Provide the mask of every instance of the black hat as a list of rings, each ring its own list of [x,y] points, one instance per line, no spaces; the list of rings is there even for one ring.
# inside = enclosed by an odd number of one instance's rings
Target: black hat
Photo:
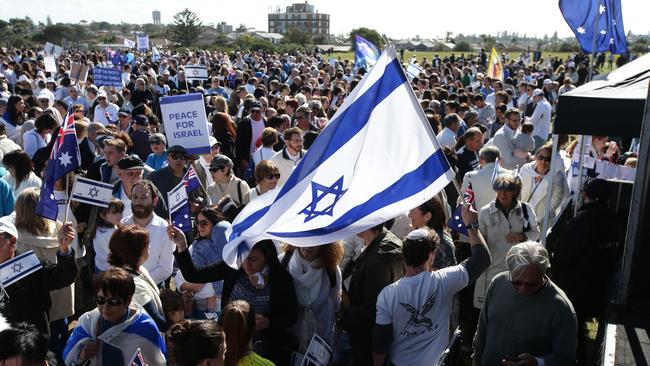
[[[171,154],[178,153],[186,155],[188,154],[186,149],[182,146],[178,145],[173,145],[167,149],[167,153],[168,155]]]
[[[608,200],[611,194],[610,186],[606,180],[600,179],[590,179],[585,182],[584,189],[583,189],[587,196],[593,200],[604,202]]]
[[[121,116],[129,116],[130,114],[130,113],[127,109],[121,108],[120,110],[119,108],[118,115]]]
[[[134,117],[135,124],[137,125],[144,126],[148,126],[149,124],[149,120],[146,115],[139,114]]]
[[[118,168],[122,170],[131,170],[144,169],[144,164],[142,160],[136,155],[128,155],[118,161]]]

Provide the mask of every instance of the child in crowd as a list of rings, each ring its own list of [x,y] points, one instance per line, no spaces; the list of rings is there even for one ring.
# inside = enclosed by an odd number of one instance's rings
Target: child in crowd
[[[514,155],[518,158],[531,160],[530,152],[534,149],[535,143],[532,134],[534,130],[534,125],[529,122],[524,122],[521,126],[521,131],[517,132],[513,140],[513,147]]]
[[[167,165],[166,143],[167,143],[165,135],[161,133],[155,133],[149,136],[149,142],[151,149],[152,153],[147,157],[145,164],[155,170],[157,170]]]
[[[184,320],[185,317],[184,302],[183,296],[179,293],[170,289],[165,289],[160,292],[160,298],[165,315],[166,321],[170,330],[172,329],[175,324],[181,324]],[[174,346],[174,342],[171,342],[170,331],[164,332],[164,338],[167,348],[168,360],[168,365],[177,365],[173,356],[174,354],[173,350]]]
[[[95,256],[94,261],[95,273],[98,274],[108,269],[111,265],[108,263],[109,247],[109,242],[113,233],[121,223],[123,212],[125,207],[123,202],[113,197],[107,208],[100,208],[94,234],[92,238],[92,246]]]

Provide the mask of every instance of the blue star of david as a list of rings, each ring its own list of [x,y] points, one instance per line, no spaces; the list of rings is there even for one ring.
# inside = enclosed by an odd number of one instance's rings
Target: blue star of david
[[[16,273],[21,272],[23,268],[22,263],[14,263],[12,267],[13,272]]]
[[[305,223],[319,216],[333,216],[333,209],[339,200],[347,190],[342,190],[343,182],[343,175],[339,179],[330,186],[325,186],[312,181],[312,202],[304,208],[304,209],[298,213],[307,215],[304,220]],[[329,194],[335,195],[332,203],[326,207],[320,210],[316,210],[320,201]]]
[[[96,187],[93,187],[89,189],[89,195],[92,199],[93,198],[97,197],[99,192]]]

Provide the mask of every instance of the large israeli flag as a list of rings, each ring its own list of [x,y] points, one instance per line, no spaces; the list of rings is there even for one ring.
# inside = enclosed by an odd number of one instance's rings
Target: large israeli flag
[[[346,238],[390,219],[422,203],[436,194],[452,180],[454,175],[409,84],[392,47],[387,47],[373,68],[364,77],[344,103],[295,169],[284,186],[268,192],[251,201],[236,218],[229,233],[229,243],[224,247],[223,258],[231,266],[236,268],[254,243],[262,239],[276,239],[297,246],[314,246]]]

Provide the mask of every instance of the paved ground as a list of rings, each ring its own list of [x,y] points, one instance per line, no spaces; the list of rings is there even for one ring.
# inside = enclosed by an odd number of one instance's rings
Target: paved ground
[[[628,341],[626,333],[623,327],[619,325],[616,330],[616,346],[615,361],[614,365],[620,366],[635,365],[635,362]],[[636,329],[636,332],[639,338],[646,360],[650,360],[650,340],[645,330],[640,329]]]

